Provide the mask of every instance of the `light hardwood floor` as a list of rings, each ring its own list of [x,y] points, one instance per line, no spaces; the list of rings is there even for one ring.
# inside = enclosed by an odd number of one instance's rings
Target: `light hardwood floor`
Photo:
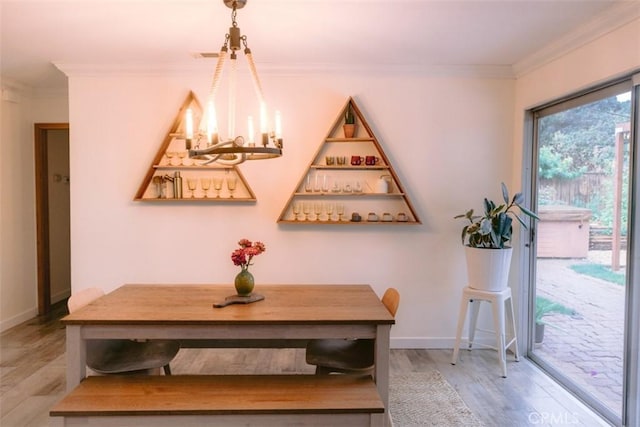
[[[486,426],[548,426],[569,425],[590,427],[607,425],[526,360],[515,363],[509,356],[507,379],[500,378],[495,352],[488,350],[461,351],[459,363],[454,366],[450,364],[452,350],[408,350],[394,349],[391,353],[391,375],[437,369],[457,391],[468,406]],[[65,381],[64,328],[57,319],[64,313],[64,306],[57,306],[51,318],[36,318],[2,333],[0,339],[0,426],[5,427],[19,427],[24,426],[43,427],[48,425],[48,410],[64,395]],[[304,362],[304,349],[182,349],[172,364],[174,374],[187,373],[313,373],[313,368]],[[425,425],[432,425],[426,420]]]

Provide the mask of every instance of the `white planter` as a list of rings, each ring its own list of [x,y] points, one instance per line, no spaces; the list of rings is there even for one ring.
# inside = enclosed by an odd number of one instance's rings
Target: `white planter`
[[[465,252],[467,263],[468,286],[474,289],[497,292],[505,289],[508,285],[508,278],[512,253],[512,248],[498,249],[476,248],[465,246]]]

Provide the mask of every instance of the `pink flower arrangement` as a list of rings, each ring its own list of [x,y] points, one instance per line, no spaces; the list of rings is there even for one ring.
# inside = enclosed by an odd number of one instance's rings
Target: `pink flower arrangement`
[[[240,266],[243,271],[247,271],[249,266],[252,265],[251,262],[253,257],[265,252],[266,248],[263,242],[258,242],[253,243],[247,239],[241,239],[238,243],[240,247],[232,252],[231,258],[235,266]]]

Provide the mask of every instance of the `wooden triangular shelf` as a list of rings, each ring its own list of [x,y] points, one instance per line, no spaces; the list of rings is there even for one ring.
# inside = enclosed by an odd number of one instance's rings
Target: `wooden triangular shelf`
[[[409,199],[399,178],[380,144],[354,100],[350,97],[334,122],[287,202],[278,219],[278,223],[295,224],[354,224],[362,225],[417,224],[421,223]],[[343,131],[345,120],[345,114],[350,108],[355,117],[356,131],[352,137],[346,137]],[[362,219],[354,221],[352,215],[358,213]],[[358,158],[361,164],[354,164],[351,158]],[[385,192],[385,186],[382,180],[387,183]]]
[[[150,166],[134,198],[135,201],[142,201],[165,202],[171,201],[208,202],[256,202],[255,195],[238,167],[215,164],[207,165],[198,165],[186,156],[186,149],[184,140],[176,138],[176,134],[183,133],[185,113],[188,108],[192,109],[194,120],[194,124],[198,124],[203,116],[203,109],[194,94],[190,92],[183,103]],[[164,177],[173,178],[177,172],[182,176],[182,198],[174,198],[173,183]],[[196,181],[196,188],[193,192],[189,190],[189,180]],[[228,183],[236,182],[235,190],[231,192],[228,187]],[[203,181],[209,180],[209,189],[205,191],[203,187]],[[218,191],[216,183],[220,183],[221,187]]]

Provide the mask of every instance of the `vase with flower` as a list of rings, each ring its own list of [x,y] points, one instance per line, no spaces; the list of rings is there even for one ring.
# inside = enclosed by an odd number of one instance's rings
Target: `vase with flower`
[[[249,271],[249,267],[253,258],[267,250],[263,242],[252,242],[247,239],[242,239],[237,243],[240,247],[232,252],[231,258],[235,266],[241,266],[241,271],[236,275],[234,285],[238,296],[250,296],[254,287],[254,277]]]

